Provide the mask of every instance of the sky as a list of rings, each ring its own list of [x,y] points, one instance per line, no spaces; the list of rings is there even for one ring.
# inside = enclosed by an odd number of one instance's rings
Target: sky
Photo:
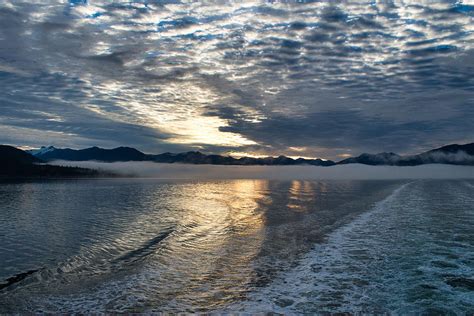
[[[45,145],[74,148],[131,146],[148,153],[196,151],[238,155],[281,155],[338,159],[367,152],[393,151],[402,154],[416,153],[450,143],[466,143],[474,141],[474,1],[286,1],[282,2],[218,1],[102,1],[96,0],[42,1],[2,0],[0,4],[0,143],[33,148]]]

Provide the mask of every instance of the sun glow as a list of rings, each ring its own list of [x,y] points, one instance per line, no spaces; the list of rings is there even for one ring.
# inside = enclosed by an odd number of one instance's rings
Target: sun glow
[[[228,126],[227,120],[214,116],[206,115],[207,106],[218,101],[219,95],[204,85],[193,81],[189,82],[170,83],[165,87],[157,87],[138,99],[134,97],[141,92],[125,83],[114,81],[106,81],[99,85],[102,96],[114,102],[114,106],[122,109],[121,113],[126,113],[127,115],[116,116],[114,112],[104,111],[92,104],[84,105],[90,110],[118,121],[126,122],[134,124],[138,123],[158,130],[171,136],[166,141],[178,144],[184,144],[197,146],[206,145],[237,147],[248,145],[256,145],[257,143],[239,134],[230,132],[221,132],[219,128]]]
[[[227,132],[220,132],[218,128],[227,126],[227,121],[214,117],[202,117],[197,116],[186,120],[177,122],[179,124],[173,125],[168,125],[167,130],[178,136],[177,137],[169,139],[169,141],[180,144],[200,145],[198,144],[214,145],[229,146],[236,147],[246,145],[255,145],[255,142],[246,138],[239,134]]]

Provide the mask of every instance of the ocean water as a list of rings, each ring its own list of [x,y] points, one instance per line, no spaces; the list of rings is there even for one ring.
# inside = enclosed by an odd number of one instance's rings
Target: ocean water
[[[288,314],[312,314],[317,312],[408,313],[437,313],[468,314],[474,312],[474,180],[295,181],[259,180],[177,181],[145,179],[104,179],[31,182],[0,182],[0,313],[33,312],[240,312],[257,313],[273,311]]]

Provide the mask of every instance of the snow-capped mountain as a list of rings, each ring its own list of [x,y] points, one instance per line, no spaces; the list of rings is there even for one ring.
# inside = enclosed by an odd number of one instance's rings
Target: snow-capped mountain
[[[27,150],[25,151],[34,156],[40,156],[53,151],[57,149],[53,146],[42,146],[41,148],[37,149],[35,149]]]

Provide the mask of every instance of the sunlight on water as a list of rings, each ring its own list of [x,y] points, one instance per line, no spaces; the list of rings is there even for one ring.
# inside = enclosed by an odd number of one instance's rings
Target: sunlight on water
[[[328,240],[304,256],[297,266],[275,278],[269,286],[258,290],[247,301],[229,307],[229,311],[263,312],[272,311],[288,314],[309,314],[317,312],[356,312],[381,314],[392,312],[403,314],[450,314],[470,314],[474,309],[474,281],[472,277],[474,270],[474,235],[472,231],[474,220],[472,191],[465,188],[473,188],[471,183],[461,181],[455,182],[446,181],[441,183],[432,182],[404,184],[368,212],[330,234]]]
[[[1,216],[0,221],[0,312],[126,312],[179,311],[192,312],[220,310],[277,311],[288,313],[312,312],[311,306],[318,307],[319,296],[311,297],[313,291],[323,291],[326,281],[335,293],[344,293],[345,299],[333,307],[339,311],[350,310],[359,294],[337,286],[347,284],[338,273],[359,264],[355,261],[346,261],[346,253],[337,254],[331,248],[357,253],[369,245],[374,256],[382,256],[395,246],[378,242],[391,229],[405,231],[406,222],[398,220],[397,214],[404,214],[409,206],[411,218],[423,228],[424,221],[417,218],[430,213],[429,199],[418,200],[432,194],[439,185],[448,188],[454,209],[468,206],[473,182],[423,181],[407,185],[414,193],[409,196],[404,188],[397,198],[389,198],[407,182],[397,181],[285,181],[263,180],[177,181],[140,180],[97,180],[0,183]],[[377,282],[393,291],[383,281],[383,270],[373,265],[374,276],[354,271],[354,278],[361,280],[358,289],[366,291],[363,284]],[[462,278],[451,271],[451,285],[463,287]],[[424,230],[420,229],[414,238],[423,239]],[[453,229],[464,225],[456,222],[456,218],[452,218]],[[470,238],[466,232],[458,231],[459,238]],[[380,311],[393,310],[393,306],[385,305]],[[472,218],[465,208],[464,220]],[[449,204],[437,202],[441,210]],[[368,304],[385,304],[382,299]],[[375,216],[377,225],[372,224],[371,216]],[[463,239],[467,248],[473,244]],[[310,299],[314,305],[305,304]],[[376,290],[383,295],[383,289]]]
[[[301,181],[295,180],[291,182],[291,186],[289,190],[289,201],[290,201],[287,205],[287,207],[295,211],[299,211],[303,212],[308,210],[308,202],[315,199],[315,192],[312,186],[313,184],[308,181]]]

